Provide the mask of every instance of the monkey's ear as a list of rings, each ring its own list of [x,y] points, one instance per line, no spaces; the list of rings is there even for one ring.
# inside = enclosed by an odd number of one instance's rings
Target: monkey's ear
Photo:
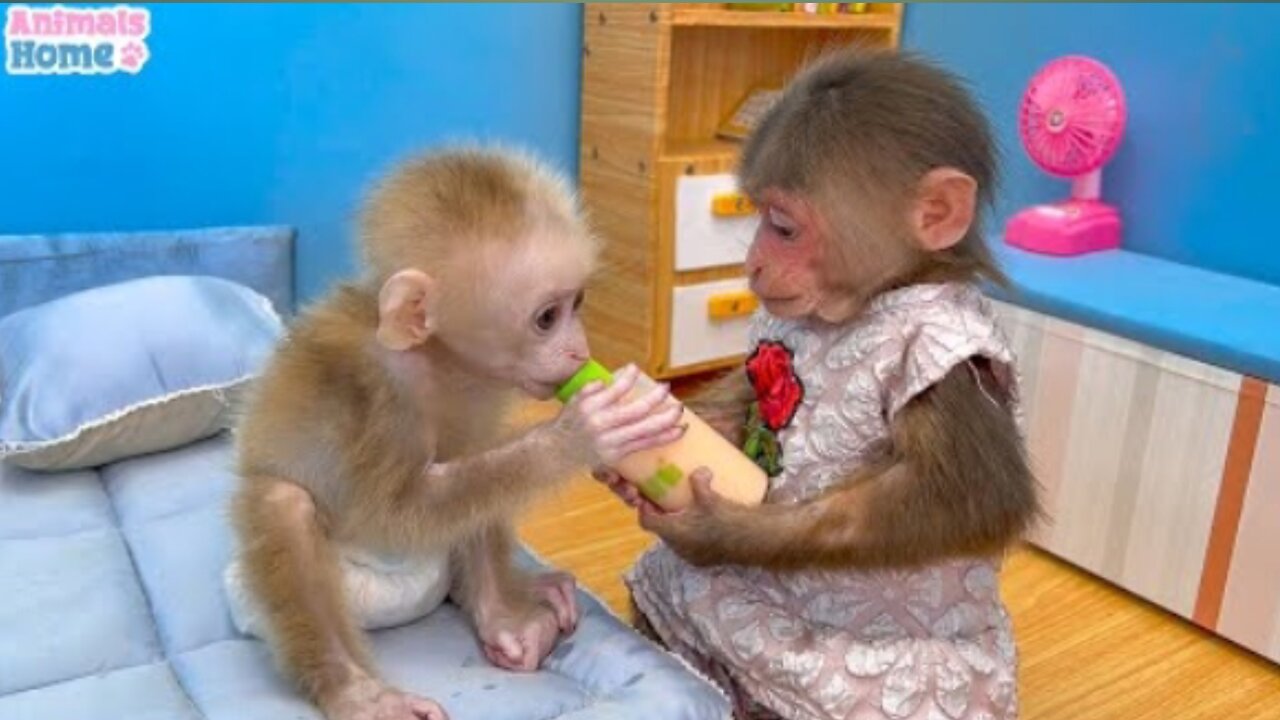
[[[971,176],[957,169],[945,167],[932,170],[923,177],[918,186],[915,201],[910,210],[909,223],[913,233],[923,249],[932,252],[946,249],[958,244],[965,236],[974,222],[977,198],[977,183]]]
[[[391,350],[403,351],[422,344],[427,340],[433,330],[432,323],[436,285],[432,278],[420,270],[408,269],[396,273],[385,282],[379,293],[379,323],[376,336],[379,343]]]

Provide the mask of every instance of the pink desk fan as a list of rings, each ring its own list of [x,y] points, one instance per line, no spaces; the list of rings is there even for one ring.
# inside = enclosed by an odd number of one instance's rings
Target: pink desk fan
[[[1115,207],[1101,201],[1101,167],[1111,159],[1120,143],[1126,120],[1125,98],[1117,78],[1104,64],[1084,56],[1066,56],[1050,62],[1032,78],[1020,105],[1019,126],[1022,142],[1032,160],[1049,174],[1073,180],[1070,199],[1026,209],[1012,217],[1006,227],[1006,243],[1023,249],[1044,254],[1070,256],[1120,247],[1121,219]]]

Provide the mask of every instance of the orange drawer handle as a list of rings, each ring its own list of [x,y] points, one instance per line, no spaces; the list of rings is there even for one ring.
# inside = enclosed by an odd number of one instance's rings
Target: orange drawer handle
[[[721,320],[750,315],[758,306],[758,300],[754,294],[746,290],[713,295],[708,300],[708,314],[712,319]]]
[[[711,202],[712,214],[718,216],[743,216],[753,214],[756,210],[753,204],[748,197],[738,192],[725,192],[714,195]]]

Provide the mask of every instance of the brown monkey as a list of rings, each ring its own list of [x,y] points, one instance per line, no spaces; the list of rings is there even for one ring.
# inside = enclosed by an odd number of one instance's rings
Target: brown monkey
[[[518,393],[544,400],[586,360],[589,351],[578,313],[597,247],[563,181],[519,154],[460,149],[425,155],[402,165],[374,189],[363,210],[360,237],[366,276],[340,287],[302,315],[267,367],[238,432],[240,486],[232,507],[239,548],[228,586],[245,597],[237,622],[266,636],[281,667],[329,718],[446,718],[438,703],[387,687],[376,676],[362,630],[426,613],[447,593],[469,615],[486,656],[500,668],[535,670],[561,634],[573,631],[577,616],[572,578],[557,573],[531,577],[511,566],[511,519],[529,500],[575,470],[679,437],[679,406],[654,411],[669,395],[663,386],[634,401],[621,400],[638,375],[629,367],[610,388],[590,387],[551,421],[507,438],[501,422]],[[410,596],[387,598],[389,590],[408,586]]]
[[[1016,419],[1018,399],[1011,354],[977,283],[1004,279],[983,242],[981,217],[996,182],[997,165],[987,122],[959,82],[944,70],[905,54],[842,51],[829,54],[797,76],[747,141],[739,166],[740,184],[761,210],[745,269],[764,309],[754,318],[747,363],[689,406],[721,427],[773,475],[766,504],[741,507],[714,496],[705,470],[694,474],[695,505],[667,515],[641,502],[641,524],[664,539],[628,575],[640,624],[727,686],[744,716],[800,718],[1010,718],[1016,716],[1016,662],[1011,630],[995,584],[1000,554],[1023,533],[1040,509]],[[603,469],[596,474],[616,485],[616,476]]]

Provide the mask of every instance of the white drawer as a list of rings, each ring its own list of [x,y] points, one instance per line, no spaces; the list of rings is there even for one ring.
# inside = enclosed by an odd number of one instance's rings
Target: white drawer
[[[680,368],[740,355],[746,352],[750,319],[755,302],[745,277],[696,285],[676,287],[673,291],[669,364],[671,368]]]
[[[713,200],[721,194],[737,194],[736,180],[733,174],[715,174],[711,175],[680,176],[676,181],[675,246],[675,271],[685,271],[743,263],[759,220],[754,212],[743,215],[720,215],[713,212]]]

